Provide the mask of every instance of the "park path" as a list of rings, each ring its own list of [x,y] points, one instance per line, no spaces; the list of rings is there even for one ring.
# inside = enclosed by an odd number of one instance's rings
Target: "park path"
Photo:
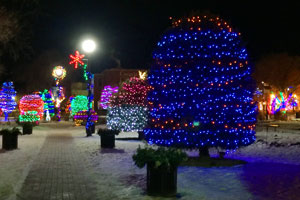
[[[93,199],[91,200],[100,199],[95,196],[95,183],[87,178],[88,170],[85,166],[86,159],[81,154],[74,144],[72,135],[68,133],[50,133],[47,137],[43,146],[32,166],[24,182],[21,190],[18,196],[17,200],[88,200]]]

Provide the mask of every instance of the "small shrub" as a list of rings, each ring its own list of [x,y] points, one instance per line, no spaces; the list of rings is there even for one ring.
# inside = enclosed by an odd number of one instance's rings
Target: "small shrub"
[[[187,154],[181,150],[180,149],[163,147],[159,147],[155,149],[147,145],[144,149],[139,146],[136,153],[132,157],[135,163],[139,168],[143,168],[146,164],[154,165],[155,168],[161,167],[168,168],[176,166],[177,167],[181,162],[186,160],[187,158]]]

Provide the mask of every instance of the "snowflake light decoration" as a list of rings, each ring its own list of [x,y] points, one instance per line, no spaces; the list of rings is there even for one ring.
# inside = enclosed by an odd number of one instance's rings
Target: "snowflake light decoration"
[[[69,61],[70,66],[72,64],[74,64],[74,68],[77,69],[78,67],[78,63],[82,65],[85,63],[82,61],[82,58],[86,57],[85,56],[84,54],[80,54],[79,51],[75,51],[75,55],[72,55],[72,54],[69,56],[71,59],[70,63]]]

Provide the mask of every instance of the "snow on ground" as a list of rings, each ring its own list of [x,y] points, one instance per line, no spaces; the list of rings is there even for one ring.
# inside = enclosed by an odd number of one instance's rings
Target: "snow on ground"
[[[298,195],[300,188],[300,123],[284,123],[284,121],[276,131],[270,128],[268,132],[260,127],[258,128],[257,137],[257,142],[249,146],[227,154],[227,158],[232,158],[246,160],[248,164],[230,167],[214,167],[210,168],[198,167],[178,167],[178,198],[183,199],[197,199],[201,200],[220,199],[224,200],[229,199],[241,200],[248,199],[300,199]],[[140,141],[131,139],[127,140],[123,138],[137,137],[137,133],[120,133],[117,137],[115,149],[100,149],[100,137],[96,133],[91,137],[85,137],[85,131],[84,127],[75,127],[69,122],[60,122],[59,126],[52,122],[34,128],[34,135],[19,136],[19,150],[0,153],[0,199],[15,193],[21,185],[27,174],[30,164],[37,154],[42,145],[46,135],[52,132],[63,132],[70,131],[74,138],[74,143],[86,159],[84,161],[87,167],[90,171],[89,177],[97,182],[95,188],[100,199],[156,200],[161,199],[168,199],[159,197],[150,197],[145,194],[146,188],[146,168],[140,169],[133,164],[132,156],[139,145],[145,145]],[[214,157],[218,152],[214,149],[209,150]],[[191,156],[199,153],[196,151],[188,151]]]
[[[249,164],[231,167],[214,167],[210,168],[198,167],[178,167],[178,196],[181,199],[274,199],[300,199],[297,195],[300,188],[300,145],[296,144],[300,141],[300,132],[289,132],[285,129],[278,132],[271,129],[267,132],[263,130],[257,133],[257,142],[249,146],[227,154],[227,158],[232,158],[246,160]],[[99,136],[95,135],[93,137],[84,139],[78,136],[75,139],[76,143],[81,150],[89,159],[92,164],[92,168],[96,170],[95,177],[98,183],[98,194],[105,199],[166,199],[164,198],[152,197],[145,195],[146,185],[146,168],[140,169],[135,166],[132,160],[132,156],[139,145],[143,146],[142,142],[135,140],[116,140],[116,148],[111,150],[100,148],[100,141]],[[121,133],[116,138],[124,138],[137,137],[137,133]],[[217,151],[211,148],[211,155],[217,156]],[[190,156],[199,153],[196,151],[189,151]]]
[[[32,135],[18,135],[18,150],[8,151],[0,150],[0,200],[7,199],[13,199],[18,190],[21,188],[22,184],[25,179],[30,168],[31,163],[37,155],[44,142],[45,138],[45,134],[44,127],[39,126],[34,128]],[[6,125],[0,125],[0,129],[7,127]],[[2,146],[2,136],[0,136],[0,143]],[[13,124],[9,127],[18,126],[15,124]]]

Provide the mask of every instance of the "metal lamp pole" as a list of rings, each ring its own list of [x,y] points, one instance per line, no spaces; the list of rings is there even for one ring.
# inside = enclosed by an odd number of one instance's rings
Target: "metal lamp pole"
[[[94,97],[94,92],[93,94],[94,86],[94,75],[88,69],[88,58],[85,70],[85,77],[87,81],[88,99],[88,115],[86,125],[86,131],[87,137],[93,135],[91,134],[95,132],[95,125],[93,121],[92,123],[92,117],[91,113],[92,109],[92,104]],[[82,44],[82,48],[85,52],[90,53],[91,53],[95,50],[96,46],[96,43],[92,40],[84,40]]]
[[[92,136],[92,133],[96,132],[95,131],[94,127],[95,125],[93,121],[92,123],[92,118],[91,114],[92,108],[92,104],[94,97],[93,91],[94,87],[94,75],[90,72],[89,72],[87,68],[86,74],[88,79],[87,81],[88,99],[88,115],[86,125],[86,131],[87,137]],[[87,67],[88,69],[88,64]]]
[[[90,72],[88,70],[88,59],[82,59],[86,56],[80,54],[79,51],[75,51],[75,55],[70,55],[71,60],[68,64],[74,64],[75,69],[77,69],[79,64],[84,66],[84,77],[87,82],[88,97],[88,106],[87,104],[88,110],[88,114],[86,126],[86,131],[87,137],[93,135],[91,134],[95,132],[95,125],[93,121],[92,123],[92,117],[91,113],[92,109],[92,104],[94,96],[94,91],[93,93],[94,85],[94,75]],[[82,42],[82,49],[87,53],[91,53],[96,49],[96,45],[94,41],[92,40],[86,40]],[[82,62],[82,60],[86,60],[87,62],[86,63]]]

